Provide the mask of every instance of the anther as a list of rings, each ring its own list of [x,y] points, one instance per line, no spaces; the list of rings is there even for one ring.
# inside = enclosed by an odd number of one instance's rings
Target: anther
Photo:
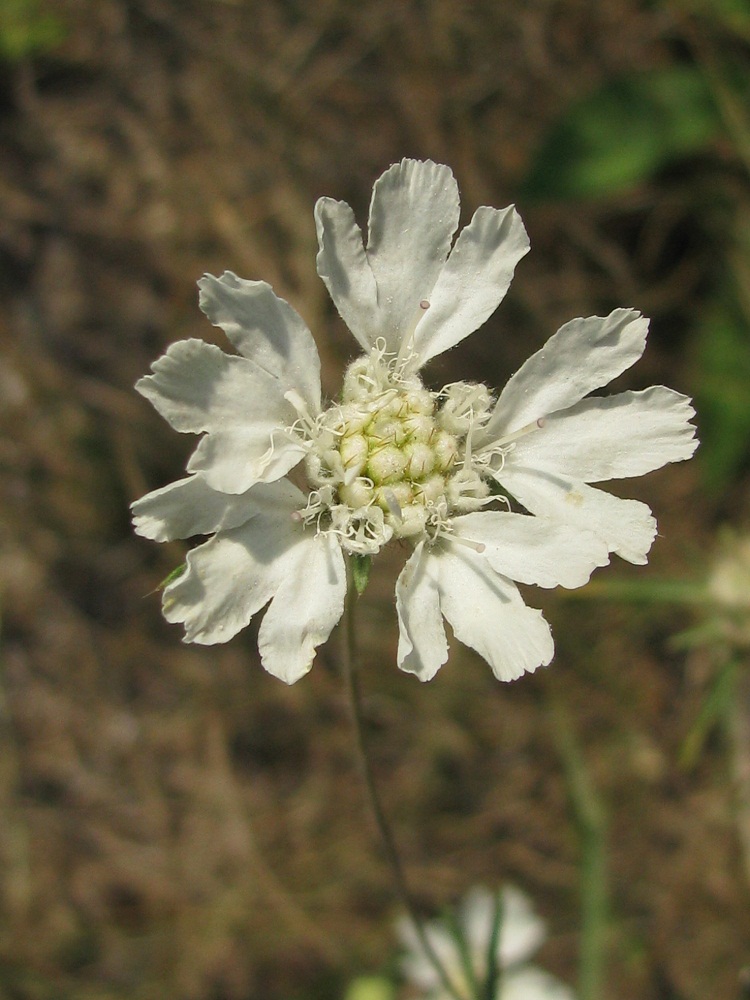
[[[421,309],[425,310],[429,309],[430,305],[429,301],[425,299],[422,299],[419,304]]]

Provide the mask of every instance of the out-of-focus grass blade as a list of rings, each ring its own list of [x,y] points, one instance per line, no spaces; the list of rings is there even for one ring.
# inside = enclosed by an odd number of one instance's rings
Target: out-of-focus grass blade
[[[499,891],[495,897],[495,905],[491,933],[488,941],[486,962],[487,976],[482,1000],[494,1000],[498,996],[502,995],[501,970],[498,958],[499,946],[504,916],[503,895]]]
[[[701,376],[696,393],[696,406],[700,416],[701,447],[698,453],[706,489],[714,495],[723,493],[747,458],[750,450],[750,334],[740,309],[727,297],[703,313],[695,333],[695,365]]]
[[[697,581],[669,580],[649,580],[645,579],[631,579],[594,580],[579,591],[575,591],[566,596],[583,599],[603,599],[645,604],[670,603],[688,605],[699,605],[711,603],[711,599],[703,583]]]
[[[607,857],[608,853],[608,826],[606,810],[593,781],[567,708],[554,685],[548,685],[548,705],[553,734],[564,768],[569,799],[581,846],[580,878],[581,888],[581,933],[578,994],[581,1000],[599,1000],[603,995],[607,954],[608,898],[609,886]]]
[[[737,660],[731,659],[720,669],[703,703],[698,716],[683,742],[679,757],[679,764],[686,769],[691,769],[700,755],[710,732],[716,724],[724,715],[733,703],[739,666]]]

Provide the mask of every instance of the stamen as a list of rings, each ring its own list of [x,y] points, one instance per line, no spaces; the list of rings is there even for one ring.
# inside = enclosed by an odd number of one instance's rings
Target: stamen
[[[542,417],[524,426],[518,430],[504,438],[500,439],[493,443],[493,447],[501,448],[513,443],[530,433],[544,427],[546,423],[546,418]]]
[[[449,540],[453,543],[462,545],[480,554],[486,550],[486,545],[483,543],[479,543],[469,539],[467,539],[452,533]]]
[[[308,427],[315,427],[316,422],[310,413],[306,402],[296,390],[290,389],[284,393],[284,397],[293,407],[297,413],[302,424]]]

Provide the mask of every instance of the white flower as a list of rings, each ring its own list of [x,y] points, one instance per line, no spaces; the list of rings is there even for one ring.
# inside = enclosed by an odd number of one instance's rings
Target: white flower
[[[318,271],[364,353],[347,368],[340,400],[326,407],[321,401],[319,359],[312,336],[299,315],[264,283],[243,280],[230,273],[200,279],[201,307],[240,353],[231,356],[197,339],[175,343],[136,387],[178,431],[204,434],[188,463],[189,476],[134,503],[136,531],[158,541],[207,534],[213,538],[189,552],[186,572],[164,589],[165,617],[185,624],[187,642],[212,643],[228,640],[270,601],[259,637],[264,667],[290,683],[302,676],[342,613],[346,585],[344,556],[372,556],[393,538],[414,546],[396,586],[400,667],[427,681],[448,658],[443,616],[459,639],[479,652],[503,681],[550,662],[554,651],[550,631],[540,613],[524,604],[515,583],[578,587],[616,551],[635,562],[643,562],[655,528],[646,505],[614,498],[585,485],[600,479],[638,474],[690,455],[694,447],[688,400],[662,387],[603,399],[582,398],[634,362],[644,348],[646,323],[633,311],[620,310],[605,319],[576,320],[566,326],[512,378],[496,403],[485,385],[455,382],[434,393],[425,388],[417,372],[428,360],[458,343],[487,319],[506,293],[517,261],[528,251],[528,239],[515,209],[480,208],[453,243],[459,215],[458,187],[448,167],[407,159],[387,170],[373,188],[367,247],[348,205],[321,198],[315,210],[319,241]],[[513,497],[528,511],[512,510]]]
[[[517,888],[506,886],[498,893],[492,893],[484,887],[475,887],[466,894],[454,927],[443,921],[430,922],[424,927],[427,937],[454,987],[469,1000],[478,995],[485,996],[485,988],[493,971],[497,985],[493,1000],[574,1000],[574,993],[563,983],[541,969],[527,963],[530,957],[540,946],[546,935],[543,921],[534,913],[528,897]],[[402,920],[397,925],[398,934],[407,951],[402,961],[404,977],[431,1000],[449,1000],[449,996],[434,966],[426,955],[410,921]],[[489,968],[493,934],[495,938],[493,955],[495,970]]]

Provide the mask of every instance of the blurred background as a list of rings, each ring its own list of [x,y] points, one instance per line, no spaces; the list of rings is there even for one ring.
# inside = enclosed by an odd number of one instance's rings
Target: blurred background
[[[355,347],[316,276],[313,203],[322,194],[349,201],[364,224],[373,179],[403,155],[448,162],[458,178],[466,221],[478,205],[518,204],[533,245],[496,317],[426,373],[433,385],[467,377],[498,386],[567,319],[632,305],[652,318],[648,354],[615,388],[664,383],[696,397],[702,446],[695,460],[613,488],[649,502],[661,526],[648,569],[615,564],[579,595],[528,593],[551,621],[558,649],[552,668],[501,686],[483,662],[458,644],[440,675],[426,687],[396,670],[393,585],[403,557],[398,549],[379,560],[359,608],[365,704],[374,761],[419,905],[429,915],[477,884],[515,883],[531,895],[550,928],[539,961],[575,985],[583,945],[599,932],[602,1000],[740,1000],[750,964],[750,691],[745,660],[750,568],[727,599],[707,589],[716,552],[732,558],[747,522],[750,484],[750,11],[745,0],[189,0],[2,0],[0,28],[0,999],[22,1000],[320,1000],[344,996],[355,975],[395,973],[393,923],[399,912],[361,790],[334,636],[307,678],[289,689],[260,669],[253,626],[225,647],[191,649],[161,617],[157,585],[185,556],[182,545],[157,546],[132,536],[127,504],[180,475],[193,441],[172,431],[131,388],[170,342],[192,336],[228,346],[198,310],[195,281],[206,271],[266,280],[304,316],[316,336],[331,396]]]

